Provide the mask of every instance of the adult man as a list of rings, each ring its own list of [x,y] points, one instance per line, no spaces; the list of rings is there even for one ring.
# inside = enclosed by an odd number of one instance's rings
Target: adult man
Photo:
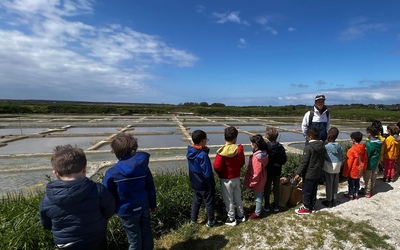
[[[320,94],[315,97],[315,102],[312,110],[309,111],[304,115],[302,123],[302,131],[304,136],[306,140],[306,144],[308,144],[307,138],[306,136],[306,132],[309,127],[314,127],[318,129],[319,133],[319,138],[317,139],[324,141],[327,139],[327,132],[330,126],[330,119],[329,112],[326,106],[325,105],[325,96]]]

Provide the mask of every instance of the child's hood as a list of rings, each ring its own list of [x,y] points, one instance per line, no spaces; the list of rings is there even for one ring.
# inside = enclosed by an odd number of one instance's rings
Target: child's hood
[[[150,156],[151,155],[145,152],[135,152],[134,154],[123,157],[115,166],[118,170],[121,173],[125,176],[130,176],[134,174],[136,175],[137,174],[141,172],[143,168],[143,166],[148,166]]]
[[[358,143],[360,144],[353,144],[352,147],[357,154],[362,154],[366,153],[365,145],[362,143]]]
[[[326,151],[324,142],[323,142],[319,140],[314,140],[316,141],[310,141],[310,143],[309,144],[312,149],[318,153],[323,153],[324,155]]]
[[[330,161],[333,159],[336,159],[336,161],[334,162],[343,161],[343,152],[340,144],[336,142],[330,142],[326,145],[325,146],[327,150],[327,156],[328,156],[327,160]]]
[[[230,158],[236,156],[238,153],[238,145],[234,144],[227,143],[219,149],[217,151],[218,154],[222,156]]]
[[[193,145],[189,145],[188,148],[186,158],[189,160],[195,159],[202,151],[202,147],[201,146]]]
[[[46,187],[46,194],[51,202],[57,205],[67,204],[80,202],[86,198],[92,190],[93,186],[96,184],[88,179],[88,178],[84,177],[71,181],[66,181],[58,180],[48,183]]]
[[[264,166],[266,166],[268,162],[268,156],[267,151],[263,150],[259,150],[253,153],[253,158],[254,156],[257,160],[258,161]]]

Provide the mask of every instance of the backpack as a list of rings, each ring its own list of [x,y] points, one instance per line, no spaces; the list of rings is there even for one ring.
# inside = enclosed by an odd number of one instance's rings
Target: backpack
[[[311,111],[310,109],[308,124],[308,128],[311,126],[313,117],[314,115],[314,109],[312,109]],[[327,120],[329,120],[329,110],[326,111]]]

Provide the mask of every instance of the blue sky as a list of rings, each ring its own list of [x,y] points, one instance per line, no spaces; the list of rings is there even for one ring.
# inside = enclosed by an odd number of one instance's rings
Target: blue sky
[[[72,1],[50,0],[2,0],[0,6],[0,99],[36,99],[113,102],[178,104],[188,102],[222,103],[234,106],[312,104],[315,94],[326,94],[327,104],[345,104],[358,103],[399,104],[400,80],[400,1],[388,0],[383,2],[372,0],[356,1],[340,0],[332,1],[310,0],[260,0],[256,1],[220,0],[193,1],[185,0],[136,0],[102,1],[82,0]]]

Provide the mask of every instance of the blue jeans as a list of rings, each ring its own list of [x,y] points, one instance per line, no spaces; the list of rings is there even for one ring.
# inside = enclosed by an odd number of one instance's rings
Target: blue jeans
[[[360,186],[360,179],[355,179],[348,177],[348,194],[351,195],[358,195],[359,190]]]
[[[150,219],[150,214],[149,209],[140,214],[127,217],[121,218],[130,246],[129,245],[129,250],[141,249],[148,250],[154,249],[154,245],[152,233]]]
[[[255,201],[256,208],[255,209],[255,214],[259,215],[261,214],[262,206],[263,196],[263,192],[258,192],[254,191]]]

